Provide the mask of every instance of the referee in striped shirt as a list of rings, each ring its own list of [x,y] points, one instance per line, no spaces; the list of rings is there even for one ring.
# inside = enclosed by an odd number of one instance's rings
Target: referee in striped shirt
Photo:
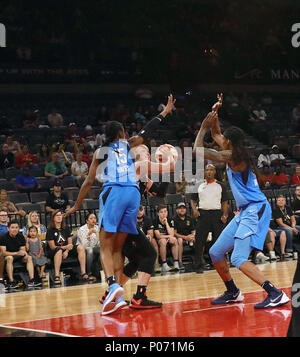
[[[208,243],[210,247],[213,245],[226,225],[228,217],[228,209],[229,207],[227,199],[227,193],[225,185],[215,179],[216,171],[215,166],[209,163],[205,168],[205,179],[203,183],[199,185],[198,192],[193,195],[191,199],[191,205],[194,218],[197,218],[195,248],[195,269],[197,273],[203,273],[204,270],[210,270],[210,265],[205,262],[204,255],[205,246],[209,232],[212,232],[212,241]]]

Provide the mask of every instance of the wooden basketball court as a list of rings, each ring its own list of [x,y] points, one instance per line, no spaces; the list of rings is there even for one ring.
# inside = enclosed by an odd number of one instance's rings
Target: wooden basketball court
[[[263,300],[266,296],[265,291],[250,280],[235,268],[231,268],[231,272],[236,284],[243,292],[245,299],[242,303],[216,306],[210,305],[211,299],[225,292],[225,287],[215,270],[207,271],[203,274],[189,273],[168,273],[151,278],[148,293],[149,298],[164,303],[162,309],[148,310],[133,310],[127,307],[119,312],[105,316],[101,316],[101,306],[98,300],[106,290],[106,284],[79,285],[75,286],[55,288],[44,288],[39,290],[0,294],[0,336],[22,336],[28,334],[38,336],[46,336],[53,335],[58,336],[109,337],[252,337],[282,337],[286,336],[291,314],[291,303],[275,309],[257,310],[253,308],[254,304]],[[297,261],[288,261],[263,264],[257,266],[264,272],[267,279],[286,292],[289,297]],[[125,298],[130,300],[136,289],[137,280],[133,279],[125,285]]]

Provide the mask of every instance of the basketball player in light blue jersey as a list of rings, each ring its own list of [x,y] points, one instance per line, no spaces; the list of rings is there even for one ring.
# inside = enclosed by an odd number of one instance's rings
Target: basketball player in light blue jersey
[[[106,144],[95,151],[88,175],[81,188],[74,206],[64,215],[67,216],[73,213],[77,210],[90,189],[100,169],[101,175],[104,179],[103,190],[99,198],[100,204],[99,210],[100,248],[100,258],[107,282],[109,286],[108,293],[102,307],[102,316],[116,311],[126,305],[123,295],[123,289],[119,284],[123,271],[123,263],[122,248],[128,233],[134,234],[138,234],[136,227],[137,217],[140,204],[140,195],[135,172],[134,160],[131,156],[130,149],[143,143],[143,141],[156,126],[172,111],[176,100],[170,94],[167,104],[159,115],[148,122],[138,135],[125,141],[125,134],[124,129],[121,123],[114,121],[107,123],[105,134],[106,134]]]
[[[244,301],[244,297],[241,292],[236,286],[231,276],[225,255],[233,249],[230,262],[251,279],[262,287],[268,294],[267,298],[262,302],[255,305],[256,309],[270,308],[279,306],[287,303],[289,299],[285,293],[279,290],[266,279],[262,273],[252,262],[248,261],[248,257],[253,249],[262,250],[271,219],[271,208],[264,194],[260,191],[256,177],[252,171],[251,166],[251,159],[244,143],[244,133],[239,127],[229,127],[222,136],[219,124],[217,112],[213,106],[213,111],[209,113],[202,123],[201,128],[197,136],[194,147],[194,154],[197,147],[203,147],[203,140],[207,131],[211,130],[213,138],[224,151],[216,151],[208,148],[204,148],[204,158],[215,161],[227,163],[227,174],[230,186],[240,213],[233,218],[223,231],[209,252],[211,258],[215,268],[224,282],[227,289],[224,294],[216,299],[211,301],[213,305]]]

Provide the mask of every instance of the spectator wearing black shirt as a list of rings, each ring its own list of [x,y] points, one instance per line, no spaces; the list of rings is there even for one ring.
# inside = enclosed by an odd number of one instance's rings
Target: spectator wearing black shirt
[[[13,276],[13,262],[20,261],[26,263],[26,267],[29,275],[28,287],[34,287],[40,285],[34,282],[34,268],[32,258],[26,251],[26,242],[23,234],[19,232],[19,225],[18,221],[13,220],[8,223],[8,232],[1,238],[0,247],[6,263],[6,269],[9,280],[8,287],[12,289],[18,288],[18,284],[14,281]]]
[[[8,231],[8,221],[9,221],[7,212],[5,211],[0,211],[0,240],[1,242],[1,237],[7,233]],[[4,257],[2,253],[2,251],[0,248],[0,284],[4,284]]]
[[[50,259],[54,261],[54,268],[55,272],[54,283],[55,286],[61,286],[62,283],[59,276],[62,260],[67,258],[69,254],[74,255],[74,249],[72,239],[72,234],[69,228],[65,226],[63,218],[63,214],[61,210],[57,210],[52,213],[51,221],[48,229],[46,235],[46,240],[48,244],[47,254]]]
[[[158,241],[160,255],[162,262],[162,271],[166,272],[171,270],[167,263],[166,254],[166,250],[167,244],[171,244],[171,250],[174,261],[174,268],[179,271],[178,256],[178,242],[174,235],[174,221],[168,218],[168,211],[166,206],[160,205],[157,210],[158,217],[156,219],[153,223],[155,236]]]
[[[195,249],[195,255],[196,273],[202,273],[206,269],[210,269],[210,266],[205,262],[204,255],[205,246],[209,232],[212,232],[212,240],[208,246],[212,246],[218,238],[224,228],[228,218],[228,210],[227,193],[225,185],[215,179],[216,171],[215,166],[209,163],[205,168],[205,179],[203,183],[199,185],[198,194],[194,194],[191,200],[191,204],[194,218],[197,218]]]
[[[55,180],[54,182],[53,191],[54,192],[50,193],[46,200],[45,206],[46,212],[53,212],[59,209],[64,211],[70,208],[70,205],[69,200],[67,194],[62,191],[62,185],[60,181],[59,180]]]
[[[283,195],[279,195],[276,200],[276,207],[273,212],[273,217],[275,222],[280,229],[285,231],[287,240],[286,245],[286,251],[291,257],[293,250],[293,239],[295,243],[299,243],[300,236],[299,235],[300,230],[300,226],[297,227],[295,217],[292,210],[290,206],[286,205],[286,199]]]
[[[177,204],[176,215],[174,218],[174,222],[175,236],[178,241],[178,247],[179,252],[178,257],[180,270],[185,270],[182,262],[183,248],[183,244],[193,244],[195,240],[195,224],[194,219],[187,215],[186,204],[183,202]]]
[[[9,151],[9,147],[7,144],[3,144],[2,147],[2,149],[0,155],[0,169],[3,170],[7,169],[8,168],[14,167],[15,157],[13,153]]]
[[[295,194],[294,199],[292,205],[292,209],[295,215],[300,216],[300,185],[297,185],[295,189]]]

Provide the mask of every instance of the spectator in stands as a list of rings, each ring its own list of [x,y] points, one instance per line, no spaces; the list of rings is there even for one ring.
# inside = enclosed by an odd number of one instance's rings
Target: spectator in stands
[[[96,215],[91,212],[86,218],[86,224],[80,227],[78,231],[77,238],[77,250],[79,261],[81,261],[82,266],[81,267],[82,276],[82,280],[87,281],[92,281],[97,280],[92,275],[92,268],[96,260],[100,263],[99,228],[98,230]],[[100,271],[100,264],[99,269]]]
[[[40,223],[40,219],[39,214],[37,211],[30,211],[27,218],[27,223],[25,227],[23,229],[23,235],[26,236],[28,232],[29,228],[33,226],[37,228],[39,237],[42,239],[45,239],[47,229],[46,228],[43,224]]]
[[[65,164],[66,167],[71,167],[72,163],[74,162],[74,158],[73,154],[69,151],[67,150],[71,148],[66,149],[64,144],[60,144],[57,149],[57,151],[59,155],[59,161]]]
[[[292,207],[294,214],[299,215],[300,215],[300,185],[297,185],[295,189],[295,194],[294,199],[292,203]],[[299,220],[299,217],[298,218]]]
[[[187,181],[185,180],[184,173],[182,173],[181,176],[181,182],[176,182],[175,185],[176,189],[176,193],[185,194],[187,185],[188,185]]]
[[[9,145],[8,146],[8,150],[13,153],[15,157],[20,153],[21,153],[21,147],[19,142],[15,140],[13,140],[13,136],[7,136],[5,144]]]
[[[53,188],[53,192],[49,194],[49,195],[46,200],[45,206],[46,212],[54,212],[59,209],[63,211],[64,211],[70,208],[70,205],[68,197],[66,193],[62,192],[62,186],[61,182],[57,179],[54,181]]]
[[[49,161],[50,153],[50,149],[48,145],[44,143],[41,144],[43,145],[41,145],[37,155],[37,164],[41,167],[42,167],[46,166]]]
[[[269,150],[268,148],[264,148],[261,153],[258,157],[257,165],[258,169],[262,169],[266,166],[270,167],[271,165],[271,158],[269,154]]]
[[[73,153],[74,158],[76,159],[77,154],[80,153],[82,155],[81,160],[86,163],[88,163],[88,154],[86,150],[86,146],[85,148],[84,144],[79,144],[77,148],[77,151]]]
[[[300,103],[296,103],[298,104],[293,108],[292,113],[292,123],[296,125],[298,125],[300,122]]]
[[[195,224],[194,219],[187,215],[186,203],[182,202],[177,204],[176,215],[174,218],[174,234],[178,241],[178,247],[179,255],[178,253],[179,266],[180,270],[185,270],[182,262],[183,248],[184,244],[188,244],[193,245],[195,240]]]
[[[153,222],[155,236],[158,241],[159,248],[162,265],[162,271],[165,272],[172,270],[167,263],[166,250],[167,244],[171,244],[171,250],[174,262],[174,268],[179,271],[178,254],[178,242],[174,235],[174,221],[168,218],[168,213],[167,206],[163,205],[159,205],[157,209],[157,213],[158,217]]]
[[[78,186],[78,187],[82,187],[81,186],[87,176],[88,172],[88,167],[87,163],[82,161],[82,153],[77,153],[76,157],[76,161],[73,162],[71,167],[71,171],[74,179]]]
[[[191,205],[194,218],[198,218],[196,228],[195,255],[195,268],[197,273],[204,273],[202,272],[211,268],[206,262],[204,258],[204,252],[209,232],[212,232],[212,240],[209,245],[213,245],[224,228],[228,218],[228,211],[229,207],[227,199],[227,191],[225,185],[215,179],[216,171],[214,165],[210,164],[205,166],[205,171],[204,173],[205,179],[204,183],[200,184],[198,188],[198,194],[192,194]]]
[[[37,167],[35,155],[34,155],[29,152],[29,148],[28,145],[23,145],[21,151],[21,153],[16,156],[15,165],[18,168],[22,168],[26,165],[30,167]]]
[[[295,172],[292,177],[291,184],[292,185],[299,185],[300,183],[300,166],[298,165],[297,167],[296,165]]]
[[[84,130],[84,131],[82,139],[83,143],[85,146],[89,146],[92,148],[94,148],[96,143],[96,135],[91,125],[87,125]]]
[[[0,158],[0,169],[3,170],[7,169],[8,168],[14,167],[15,159],[15,157],[13,153],[9,151],[9,148],[7,144],[3,144],[1,149]]]
[[[274,248],[277,240],[278,242],[279,240],[280,248],[280,260],[285,260],[286,257],[290,257],[288,256],[290,255],[285,253],[286,241],[287,240],[285,231],[280,229],[273,229],[269,228],[269,232],[268,233],[269,239],[266,239],[266,245],[269,251],[269,255],[271,260],[276,260],[276,257]]]
[[[271,166],[275,167],[278,166],[282,166],[286,164],[286,160],[284,156],[279,152],[279,147],[277,145],[273,145],[272,148],[272,152],[270,156],[271,162]]]
[[[253,115],[254,114],[256,119],[259,121],[265,121],[267,119],[267,115],[264,109],[262,108],[261,103],[258,103],[255,107],[253,111]]]
[[[110,121],[110,115],[108,110],[106,106],[103,105],[99,110],[96,116],[96,121],[95,126],[101,126],[101,125]]]
[[[274,220],[278,227],[280,229],[285,231],[287,240],[286,245],[286,252],[291,257],[293,250],[293,238],[296,237],[299,239],[300,226],[296,226],[296,220],[291,208],[286,204],[286,199],[283,195],[279,195],[276,200],[276,207],[273,212],[273,216]]]
[[[48,163],[45,168],[45,176],[49,178],[51,184],[57,179],[62,179],[63,177],[69,175],[68,170],[64,163],[61,161],[59,161],[59,156],[58,152],[54,152],[51,158],[51,162]]]
[[[51,128],[56,128],[63,127],[64,125],[64,121],[62,115],[59,113],[57,113],[56,108],[53,108],[51,112],[48,116],[48,122]]]
[[[28,165],[27,165],[23,167],[22,172],[22,173],[17,176],[15,180],[16,187],[19,193],[27,193],[39,191],[41,187],[38,183],[38,182],[34,176],[30,175],[30,170]]]
[[[76,146],[77,148],[77,145],[83,143],[81,133],[77,127],[77,124],[73,122],[69,124],[69,127],[65,134],[65,138],[64,141],[66,145],[67,148],[74,148],[76,152],[77,151]]]
[[[63,212],[59,209],[53,211],[48,229],[47,228],[46,238],[47,244],[48,242],[47,256],[53,261],[55,274],[54,279],[54,286],[57,287],[62,285],[60,277],[60,269],[62,260],[66,259],[69,255],[72,256],[76,253],[76,249],[74,249],[72,238],[72,234],[69,228],[65,226],[65,223],[63,217]]]
[[[273,186],[274,186],[278,188],[288,185],[290,180],[288,176],[284,173],[282,167],[281,168],[280,166],[275,169],[273,180]]]
[[[6,211],[0,211],[0,237],[8,232],[8,224],[9,220],[8,215]]]
[[[160,272],[161,268],[158,262],[159,252],[159,250],[157,242],[154,236],[154,226],[151,218],[145,215],[145,210],[143,206],[140,206],[137,218],[137,226],[147,237],[153,246],[156,252],[157,257],[156,260],[154,268],[155,272]]]
[[[273,180],[274,180],[275,173],[271,173],[270,167],[266,165],[267,166],[264,166],[262,170],[262,174],[259,174],[258,177],[258,182],[261,189],[268,189],[272,188],[273,184],[274,184]]]
[[[34,278],[34,268],[31,255],[30,257],[26,252],[26,242],[24,236],[19,231],[19,225],[18,221],[13,220],[8,223],[8,231],[2,238],[0,243],[0,247],[6,263],[6,270],[9,280],[8,287],[12,289],[18,288],[18,284],[14,281],[13,274],[13,262],[20,261],[26,264],[26,267],[29,274],[29,278],[28,287],[34,287],[40,285],[40,283],[35,283]]]
[[[26,216],[26,212],[23,210],[18,210],[14,204],[8,200],[8,198],[7,191],[3,189],[0,192],[0,210],[6,211],[11,217],[12,215],[24,217]]]
[[[47,261],[47,257],[45,256],[44,251],[40,237],[39,238],[38,230],[35,226],[31,226],[30,228],[29,226],[28,234],[26,240],[26,249],[28,253],[32,258],[33,263],[34,267],[36,267],[40,278],[42,279],[46,277],[45,273],[45,269]]]

